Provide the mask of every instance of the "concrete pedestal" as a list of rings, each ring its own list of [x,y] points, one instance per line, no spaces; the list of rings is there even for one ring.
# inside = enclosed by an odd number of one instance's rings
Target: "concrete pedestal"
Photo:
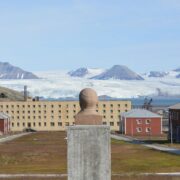
[[[111,178],[111,157],[110,134],[110,128],[109,126],[101,125],[78,125],[74,126],[69,126],[67,131],[68,137],[68,180],[110,180]]]

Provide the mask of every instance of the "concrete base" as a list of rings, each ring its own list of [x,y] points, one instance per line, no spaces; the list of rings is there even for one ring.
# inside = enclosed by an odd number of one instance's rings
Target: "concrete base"
[[[109,126],[101,125],[78,125],[74,126],[69,126],[67,131],[68,137],[68,180],[110,180],[111,178],[111,157],[110,134],[110,128]]]

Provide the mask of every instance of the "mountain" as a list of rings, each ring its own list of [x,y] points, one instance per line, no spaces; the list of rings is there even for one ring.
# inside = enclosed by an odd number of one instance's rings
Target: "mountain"
[[[32,73],[30,72],[25,71],[18,67],[12,65],[7,62],[0,62],[0,79],[38,79],[38,77]]]
[[[150,77],[164,77],[169,74],[166,72],[154,71],[150,71],[149,75],[147,76]]]
[[[68,72],[68,76],[69,75],[72,77],[77,77],[86,78],[90,78],[97,75],[101,74],[101,73],[105,71],[103,69],[95,68],[78,68],[78,69]]]
[[[128,67],[120,65],[114,65],[113,67],[106,71],[98,75],[91,78],[91,79],[104,80],[112,79],[125,80],[144,80],[141,76],[129,69]]]
[[[24,96],[23,93],[7,88],[3,87],[0,86],[0,101],[22,101],[24,100]]]
[[[73,77],[83,77],[88,74],[88,69],[86,68],[78,68],[78,69],[68,72],[69,75]]]
[[[180,72],[180,67],[178,68],[173,70],[173,71]]]

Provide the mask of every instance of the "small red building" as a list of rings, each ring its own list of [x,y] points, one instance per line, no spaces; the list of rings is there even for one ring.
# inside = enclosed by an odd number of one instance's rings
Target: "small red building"
[[[0,135],[3,134],[8,134],[10,131],[10,116],[2,112],[0,112]]]
[[[123,134],[131,136],[158,136],[162,134],[162,117],[159,115],[147,110],[143,109],[132,109],[131,111],[125,112],[121,114],[120,127],[120,132]]]

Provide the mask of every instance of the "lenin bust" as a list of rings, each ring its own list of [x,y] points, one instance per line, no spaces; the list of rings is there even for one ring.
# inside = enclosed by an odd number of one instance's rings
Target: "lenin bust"
[[[102,116],[99,115],[96,111],[96,106],[98,103],[98,98],[97,94],[93,89],[89,88],[86,88],[82,90],[79,95],[79,100],[81,109],[79,113],[75,116],[75,125],[102,125]]]

